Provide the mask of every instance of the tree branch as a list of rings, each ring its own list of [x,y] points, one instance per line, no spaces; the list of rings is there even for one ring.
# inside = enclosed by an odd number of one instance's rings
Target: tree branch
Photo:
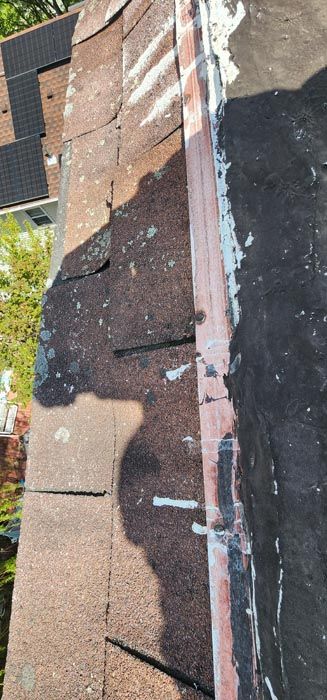
[[[65,9],[63,10],[58,4],[56,0],[49,0],[51,1],[51,5],[53,6],[59,16],[60,15],[64,13]]]
[[[36,20],[42,22],[43,17],[36,11],[35,12],[36,8],[32,7],[24,8],[20,3],[18,4],[15,3],[14,0],[2,0],[2,5],[6,5],[10,7],[16,12],[19,19],[25,21],[28,27],[30,24],[26,18],[26,9],[34,11],[33,12],[34,16]]]

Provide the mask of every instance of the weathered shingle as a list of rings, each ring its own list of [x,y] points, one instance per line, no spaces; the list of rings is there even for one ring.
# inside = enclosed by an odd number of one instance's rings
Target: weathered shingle
[[[175,16],[174,11],[174,0],[155,0],[142,18],[126,38],[123,44],[124,66],[124,81],[122,115],[122,137],[121,162],[129,163],[136,157],[161,141],[181,124],[181,96],[177,58],[174,35]]]
[[[111,233],[109,228],[110,212],[112,201],[112,185],[116,169],[117,159],[118,140],[116,119],[109,124],[85,135],[73,140],[71,157],[66,225],[64,250],[65,256],[62,267],[62,277],[78,276],[82,274],[88,274],[100,268],[109,257]]]
[[[82,9],[80,13],[79,18],[73,38],[73,44],[77,44],[88,39],[95,34],[102,30],[107,24],[113,20],[120,11],[128,2],[128,0],[90,0]]]
[[[110,276],[111,302],[111,331],[115,349],[123,349],[190,337],[194,332],[193,318],[194,314],[191,275],[191,266],[185,161],[181,132],[177,132],[128,166],[120,166],[115,179],[112,218],[112,243]]]
[[[72,66],[70,74],[65,111],[64,141],[96,129],[110,122],[116,115],[120,107],[122,96],[122,16],[110,26],[88,40],[74,47],[72,54]]]
[[[151,665],[133,656],[117,646],[107,643],[107,654],[108,662],[106,672],[106,683],[104,700],[152,700],[156,699],[175,700],[205,700],[206,696],[200,691],[181,682],[159,670]],[[133,683],[129,683],[132,677]]]
[[[40,342],[36,366],[36,381],[30,449],[30,463],[26,479],[27,487],[34,490],[89,492],[99,493],[110,490],[113,465],[114,435],[112,428],[112,395],[107,388],[111,383],[110,355],[108,351],[108,304],[109,298],[106,279],[98,275],[78,281],[72,281],[54,287],[46,294]]]
[[[116,442],[116,459],[112,559],[109,601],[108,636],[190,678],[196,678],[199,683],[212,689],[212,672],[208,581],[206,557],[206,538],[194,532],[192,528],[194,522],[201,526],[205,526],[205,514],[197,399],[195,349],[194,345],[175,348],[167,348],[120,359],[117,386],[124,387],[124,394],[143,405],[143,420],[141,426],[127,447],[125,441],[121,442],[120,431],[126,432],[125,422],[135,421],[133,414],[126,414],[123,402],[116,412],[117,437]],[[154,505],[170,498],[186,505],[189,500],[199,504],[196,509]]]
[[[44,700],[75,699],[92,697],[96,700],[102,699],[103,672],[105,655],[105,625],[109,570],[109,555],[108,544],[111,526],[111,512],[109,499],[96,499],[92,497],[29,493],[24,496],[23,523],[18,558],[18,572],[16,577],[13,610],[4,695],[4,700]]]

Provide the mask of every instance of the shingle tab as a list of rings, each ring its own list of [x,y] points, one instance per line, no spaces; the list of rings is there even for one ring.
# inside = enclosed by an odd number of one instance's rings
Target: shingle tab
[[[107,643],[106,683],[104,700],[182,700],[205,700],[208,696],[202,694],[202,692],[186,685],[149,664],[144,662],[116,646]]]
[[[131,1],[124,10],[123,17],[123,27],[124,37],[130,32],[145,13],[150,6],[154,0],[131,0]]]
[[[7,84],[7,82],[4,76],[0,76],[0,147],[7,144],[12,142],[15,138],[13,128],[10,104],[9,99]]]
[[[146,656],[154,658],[167,667],[195,679],[204,686],[212,690],[212,668],[206,537],[196,533],[192,527],[194,522],[201,526],[205,526],[205,516],[196,378],[195,346],[162,349],[118,359],[115,384],[118,390],[143,406],[143,423],[127,446],[124,438],[128,424],[132,433],[135,419],[132,412],[126,413],[123,402],[115,411],[117,429],[115,482],[116,486],[113,503],[113,540],[109,603],[108,636]],[[164,506],[169,497],[176,504],[194,501],[200,505],[193,509]],[[156,496],[163,505],[156,506],[154,500]]]
[[[46,293],[40,343],[36,365],[36,381],[30,445],[30,458],[26,478],[27,487],[34,490],[69,491],[102,493],[111,489],[114,454],[114,445],[112,395],[107,387],[112,385],[108,333],[108,304],[109,292],[106,279],[95,275],[83,280],[68,282],[62,285],[55,286]]]
[[[112,214],[112,238],[110,264],[111,316],[111,332],[115,349],[125,349],[190,337],[194,334],[194,313],[192,284],[187,190],[184,153],[181,132],[177,132],[129,166],[121,166],[114,183],[114,196]]]
[[[109,257],[111,236],[109,227],[110,211],[112,195],[112,183],[116,169],[118,146],[118,133],[115,119],[110,124],[73,140],[70,170],[68,198],[70,206],[67,210],[64,251],[65,255],[62,267],[62,276],[66,278],[94,272],[102,266]]]
[[[103,29],[108,23],[112,21],[115,17],[128,2],[128,0],[89,0],[81,10],[73,39],[73,44],[76,44],[86,40]]]
[[[109,498],[29,493],[24,496],[23,522],[18,557],[18,571],[16,576],[3,700],[24,700],[28,697],[32,700],[74,700],[91,697],[95,700],[101,700],[105,651],[105,623],[108,592],[110,531],[111,527],[111,506]]]
[[[66,101],[64,131],[63,140],[65,141],[98,128],[107,124],[115,117],[120,107],[122,96],[122,16],[100,33],[73,48],[71,69]]]
[[[175,42],[175,0],[155,0],[150,7],[123,42],[124,70],[124,84],[122,114],[122,145],[120,154],[121,162],[127,163],[160,142],[177,128],[182,123],[181,104],[181,92]]]

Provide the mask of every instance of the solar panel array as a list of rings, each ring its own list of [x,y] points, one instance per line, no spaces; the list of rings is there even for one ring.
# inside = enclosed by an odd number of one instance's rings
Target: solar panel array
[[[31,70],[51,64],[55,61],[54,39],[51,24],[17,36],[12,39],[7,41],[2,44],[2,52],[5,74],[7,79]]]
[[[16,139],[23,138],[32,135],[44,133],[44,126],[43,111],[40,92],[38,77],[36,69],[10,79],[7,82],[14,130]]]
[[[69,15],[63,20],[54,22],[52,25],[54,37],[54,43],[56,62],[70,58],[72,49],[72,38],[77,20],[78,15],[76,13]]]
[[[72,37],[77,19],[77,12],[52,23],[42,26],[37,29],[19,35],[10,40],[3,42],[2,47],[2,54],[6,78],[8,79],[34,69],[39,69],[60,61],[69,58],[71,54],[71,45]]]
[[[36,135],[23,139],[19,140],[1,147],[0,152],[0,207],[17,202],[30,200],[47,195],[48,191],[46,176],[43,162],[41,141],[40,136]]]
[[[0,207],[48,195],[48,190],[40,136],[45,130],[38,75],[38,70],[67,59],[71,56],[71,48],[72,38],[78,14],[74,13],[19,35],[1,44],[1,49],[10,102],[16,142],[0,147]]]

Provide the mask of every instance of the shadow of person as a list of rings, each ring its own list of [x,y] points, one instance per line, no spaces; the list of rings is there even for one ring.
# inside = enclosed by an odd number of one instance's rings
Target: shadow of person
[[[45,293],[40,345],[38,355],[27,489],[90,493],[111,492],[113,505],[113,530],[108,619],[108,641],[144,658],[176,679],[176,690],[184,698],[183,684],[213,698],[212,659],[206,540],[192,530],[193,522],[205,526],[205,513],[198,409],[193,317],[193,306],[184,151],[178,150],[159,171],[147,171],[140,181],[136,196],[125,204],[124,213],[132,212],[131,223],[114,208],[111,214],[111,258],[96,273],[63,281],[59,273],[52,287]],[[154,506],[154,497],[197,501],[200,506],[193,510]],[[159,218],[159,211],[166,206],[173,212],[185,209],[174,223],[168,213],[166,227]],[[83,262],[90,248],[89,239],[72,257]],[[96,249],[96,236],[90,249]],[[150,214],[145,202],[151,203]],[[167,237],[167,225],[172,233]]]
[[[229,376],[229,385],[238,416],[243,477],[242,488],[248,523],[253,543],[261,664],[263,676],[269,678],[277,698],[324,698],[327,679],[325,667],[326,596],[324,553],[327,537],[325,512],[326,508],[326,323],[327,247],[326,224],[327,180],[327,73],[324,68],[296,91],[276,90],[227,102],[221,133],[230,167],[227,176],[228,191],[238,242],[245,255],[236,274],[241,318],[231,343],[231,359],[241,358],[238,370]]]
[[[157,663],[212,696],[213,690],[205,539],[191,532],[194,519],[204,525],[204,512],[154,507],[153,497],[188,499],[204,504],[193,341],[190,254],[185,224],[160,237],[160,207],[166,211],[178,193],[175,161],[185,156],[182,150],[167,162],[163,176],[149,170],[140,180],[137,194],[121,209],[111,211],[111,248],[109,261],[94,274],[63,281],[60,275],[46,295],[37,368],[34,411],[35,433],[44,425],[51,446],[47,467],[35,481],[37,458],[36,441],[28,479],[31,484],[65,491],[65,473],[74,484],[74,470],[88,475],[86,492],[109,490],[113,495],[113,539],[107,638]],[[325,208],[326,168],[326,72],[322,70],[297,91],[272,91],[227,102],[221,132],[229,162],[228,187],[238,240],[246,255],[237,274],[241,319],[231,343],[231,359],[240,354],[240,366],[227,380],[237,410],[241,451],[242,491],[253,544],[261,671],[269,678],[278,697],[322,698],[326,594],[323,586],[324,568],[321,557],[326,541],[326,525],[321,515],[325,490],[326,424],[324,400],[326,389],[325,344],[326,264]],[[63,425],[71,435],[69,455],[78,454],[78,461],[60,457],[54,436]],[[239,690],[242,700],[252,692],[247,681]],[[166,372],[186,367],[174,382]],[[166,278],[169,259],[175,274]],[[79,412],[80,401],[88,401],[86,411]],[[83,245],[73,259],[84,258]],[[149,212],[156,212],[157,219],[149,221]],[[96,469],[102,478],[98,486]]]

